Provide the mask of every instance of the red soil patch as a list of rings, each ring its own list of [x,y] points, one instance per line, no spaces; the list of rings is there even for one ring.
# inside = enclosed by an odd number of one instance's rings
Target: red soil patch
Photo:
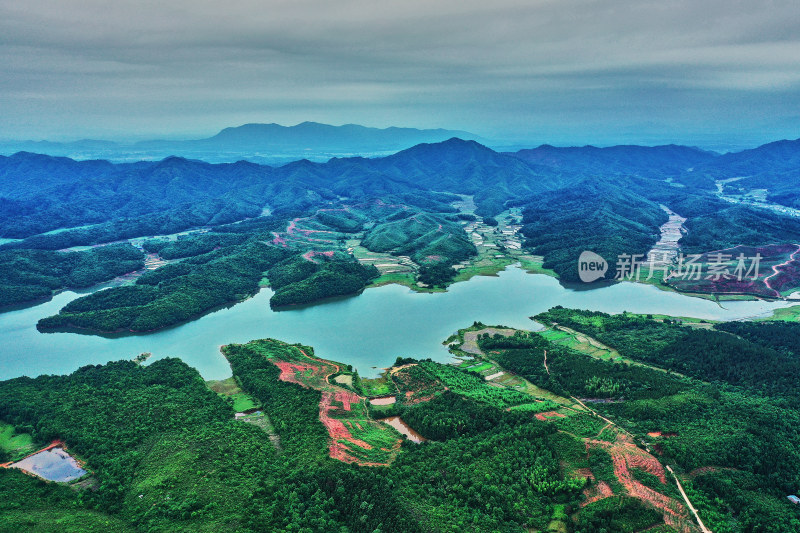
[[[338,444],[338,440],[345,440],[367,450],[372,449],[372,446],[364,441],[353,437],[342,421],[331,417],[329,413],[337,408],[331,404],[335,397],[335,393],[328,391],[323,391],[320,406],[320,419],[327,429],[331,437],[334,441],[334,444]]]
[[[281,371],[279,378],[281,381],[295,383],[307,388],[307,384],[303,382],[298,378],[298,374],[303,375],[307,370],[312,369],[312,375],[316,373],[320,368],[313,366],[273,360],[272,362],[277,366],[278,366]]]
[[[313,388],[322,392],[319,408],[319,418],[328,431],[330,437],[329,450],[330,457],[348,463],[357,463],[363,466],[388,466],[388,463],[374,463],[361,461],[350,453],[347,445],[354,445],[369,451],[374,447],[366,441],[354,437],[347,425],[352,429],[354,425],[363,430],[362,425],[352,420],[343,421],[333,417],[337,411],[351,411],[352,407],[366,400],[352,392],[329,382],[329,377],[340,370],[338,365],[308,355],[302,350],[298,351],[310,361],[318,362],[320,365],[283,361],[273,358],[269,360],[281,370],[279,378],[281,381],[295,383],[308,388]],[[364,419],[360,422],[377,424],[364,413]],[[396,442],[399,450],[400,439]],[[341,406],[334,405],[334,401]]]
[[[651,437],[659,437],[668,438],[678,436],[678,433],[674,432],[666,432],[657,431],[653,432],[648,432],[647,435]]]
[[[566,416],[560,413],[553,411],[538,413],[534,416],[541,421],[545,421],[551,418],[566,418]]]
[[[351,411],[351,404],[357,403],[363,399],[351,391],[343,390],[337,390],[335,393],[335,401],[342,403],[344,411]]]
[[[637,468],[656,476],[660,480],[662,484],[666,484],[666,480],[663,467],[654,457],[648,454],[629,454],[627,457],[627,465],[632,468]]]
[[[613,492],[610,486],[605,482],[601,482],[585,489],[584,489],[583,493],[586,499],[581,504],[581,508],[602,499],[613,496]]]
[[[409,391],[405,393],[407,401],[406,399],[405,405],[412,405],[427,402],[433,399],[436,395],[435,393],[425,396],[418,397],[412,399],[412,396],[416,393],[413,391]]]
[[[271,232],[274,237],[272,244],[277,245],[279,245],[285,247],[287,246],[285,239],[275,232]]]
[[[330,258],[334,256],[334,251],[328,251],[318,252],[313,250],[307,252],[302,255],[303,258],[311,262],[315,262],[312,257],[320,255]]]
[[[696,530],[683,504],[648,487],[636,480],[628,468],[637,468],[657,476],[662,483],[666,483],[663,467],[655,457],[635,446],[629,439],[620,434],[617,442],[612,443],[590,439],[586,440],[587,451],[591,446],[600,447],[606,450],[612,458],[615,476],[630,496],[638,499],[663,513],[666,524],[683,532],[691,532]]]

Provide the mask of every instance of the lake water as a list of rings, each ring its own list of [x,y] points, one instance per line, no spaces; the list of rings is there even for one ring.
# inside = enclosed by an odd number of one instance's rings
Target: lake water
[[[49,481],[65,482],[69,482],[79,478],[88,473],[81,468],[77,461],[62,448],[56,447],[32,455],[10,466],[13,468],[18,468],[29,472]]]
[[[385,367],[392,366],[397,356],[452,360],[443,341],[458,329],[479,321],[489,325],[500,325],[528,329],[539,328],[528,317],[557,305],[610,312],[632,311],[725,320],[767,315],[774,309],[790,305],[784,302],[740,301],[726,302],[723,307],[711,301],[664,291],[645,284],[621,283],[590,290],[567,289],[551,276],[528,274],[516,267],[511,267],[494,277],[478,277],[452,286],[444,293],[420,294],[398,285],[391,285],[369,289],[360,295],[307,307],[276,312],[271,310],[268,303],[273,291],[265,289],[253,298],[229,308],[210,313],[195,321],[151,334],[110,337],[72,333],[39,333],[35,327],[38,319],[55,313],[78,294],[67,291],[40,305],[0,314],[0,379],[45,374],[65,374],[87,364],[101,364],[111,360],[130,359],[142,352],[152,352],[151,361],[167,356],[179,357],[198,370],[207,379],[222,379],[230,376],[230,368],[218,350],[222,345],[269,337],[315,346],[316,355],[353,365],[365,377],[374,377]]]

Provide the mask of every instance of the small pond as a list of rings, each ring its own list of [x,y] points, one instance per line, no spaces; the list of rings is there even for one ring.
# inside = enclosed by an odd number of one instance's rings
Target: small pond
[[[11,465],[12,468],[18,468],[49,481],[64,482],[69,482],[80,478],[88,472],[80,467],[79,463],[62,448],[56,447],[50,449],[41,451]]]
[[[411,442],[420,443],[426,441],[424,437],[411,428],[398,416],[389,417],[379,420],[391,426],[407,437]]]

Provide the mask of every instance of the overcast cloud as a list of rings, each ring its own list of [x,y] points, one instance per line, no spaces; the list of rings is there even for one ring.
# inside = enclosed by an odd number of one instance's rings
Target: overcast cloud
[[[796,1],[641,0],[425,1],[261,1],[239,0],[102,1],[0,0],[0,138],[67,139],[81,138],[198,137],[247,122],[276,122],[289,125],[304,121],[465,129],[488,137],[552,143],[681,142],[701,144],[746,143],[800,137],[800,9]]]

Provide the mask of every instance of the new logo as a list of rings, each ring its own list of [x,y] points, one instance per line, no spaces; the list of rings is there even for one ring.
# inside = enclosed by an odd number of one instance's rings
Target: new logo
[[[579,277],[582,281],[587,283],[595,281],[604,277],[608,269],[608,265],[605,259],[599,255],[591,251],[583,251],[580,255],[578,261],[578,269]]]

